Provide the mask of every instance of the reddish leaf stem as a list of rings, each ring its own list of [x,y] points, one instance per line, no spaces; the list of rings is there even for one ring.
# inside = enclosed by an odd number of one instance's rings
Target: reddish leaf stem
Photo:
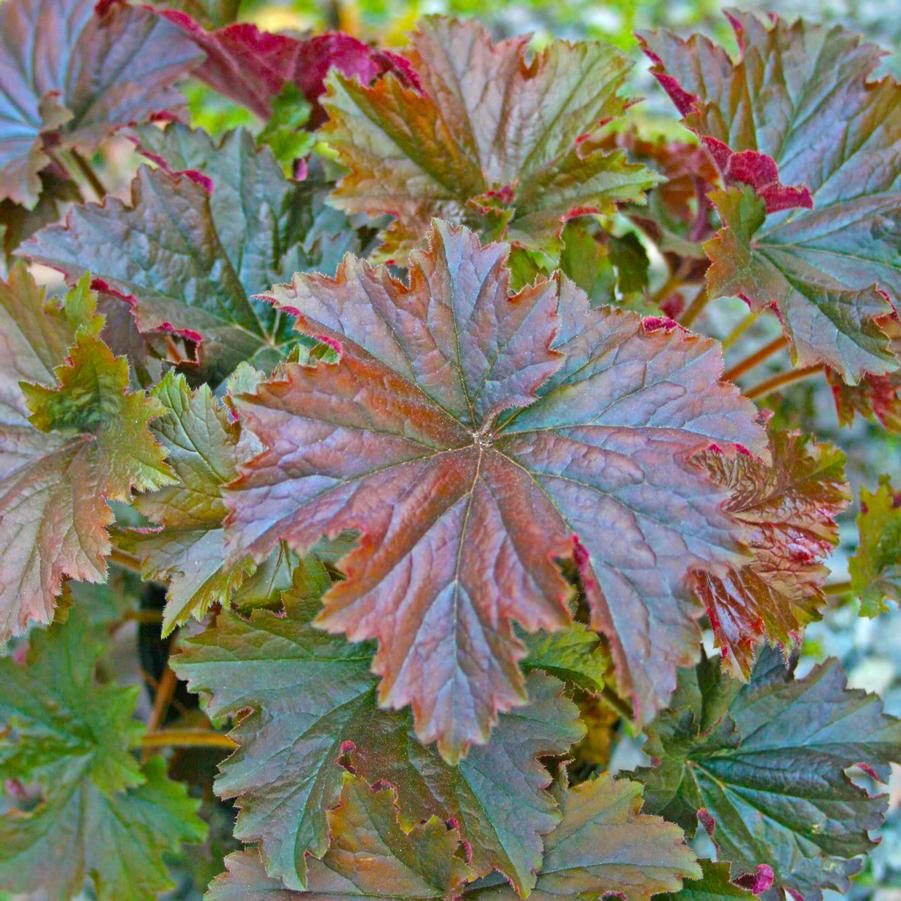
[[[791,370],[774,376],[745,391],[745,396],[750,399],[756,399],[761,398],[776,390],[792,383],[804,380],[824,371],[824,364],[817,364],[800,369]]]
[[[788,338],[783,335],[770,342],[729,369],[724,374],[725,379],[733,381],[760,364],[788,345]]]
[[[709,294],[705,286],[699,292],[679,320],[681,325],[688,327],[694,323],[706,306],[709,300]]]

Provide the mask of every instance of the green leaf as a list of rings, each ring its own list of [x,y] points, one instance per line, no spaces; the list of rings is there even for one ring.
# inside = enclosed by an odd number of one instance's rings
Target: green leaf
[[[732,863],[733,875],[752,873],[762,861],[773,867],[775,889],[783,888],[819,900],[825,887],[847,892],[850,877],[863,862],[852,859],[872,849],[870,831],[881,825],[887,805],[886,795],[871,795],[852,781],[847,771],[859,764],[884,782],[889,775],[889,761],[901,761],[901,722],[883,714],[881,701],[874,695],[848,689],[840,664],[833,659],[817,667],[804,679],[796,679],[777,651],[765,647],[746,686],[723,673],[720,658],[706,659],[695,669],[683,671],[670,708],[651,726],[645,751],[660,764],[636,772],[646,786],[647,807],[694,833],[699,817],[711,832],[721,859]]]
[[[748,187],[712,193],[711,197],[726,227],[704,246],[712,262],[706,278],[712,297],[740,295],[749,299],[753,309],[763,309],[773,302],[777,304],[785,328],[792,341],[793,359],[798,366],[825,362],[854,384],[868,372],[879,374],[896,369],[898,365],[890,351],[888,338],[876,320],[890,311],[884,295],[872,287],[846,287],[825,268],[812,272],[792,249],[778,251],[786,256],[768,256],[764,202]],[[850,284],[860,284],[865,275],[859,279],[847,279]]]
[[[857,519],[859,542],[857,551],[848,564],[854,594],[860,598],[862,615],[875,616],[888,609],[886,599],[892,599],[897,603],[901,603],[901,493],[896,493],[888,476],[882,475],[879,480],[879,487],[876,492],[861,490],[861,511]]]
[[[417,820],[434,815],[457,820],[462,836],[472,848],[473,867],[483,873],[496,865],[522,886],[529,884],[541,858],[541,834],[553,829],[558,819],[552,797],[544,790],[550,778],[535,756],[563,753],[582,736],[575,707],[562,696],[560,683],[539,672],[528,679],[532,704],[502,717],[489,745],[474,747],[458,768],[447,765],[434,750],[422,747],[414,736],[409,714],[379,710],[376,701],[377,680],[370,671],[373,649],[324,634],[309,624],[330,581],[322,565],[309,558],[297,568],[293,589],[285,598],[285,616],[257,609],[248,620],[221,615],[215,627],[184,643],[173,665],[180,677],[188,679],[191,690],[208,694],[208,713],[217,718],[249,709],[231,734],[240,747],[224,764],[216,788],[221,797],[235,797],[240,810],[235,833],[242,841],[260,841],[267,872],[299,890],[306,884],[307,854],[320,858],[329,846],[325,811],[338,800],[344,770],[338,763],[349,756],[354,771],[371,781],[386,779],[396,786],[402,809]]]
[[[881,50],[842,28],[787,21],[776,17],[764,20],[751,12],[729,11],[741,54],[734,62],[723,49],[701,35],[685,41],[664,30],[643,36],[655,73],[692,129],[710,150],[728,184],[750,184],[712,195],[726,228],[705,248],[713,261],[707,280],[713,297],[742,294],[756,310],[776,302],[799,365],[824,362],[854,383],[866,372],[881,374],[899,367],[875,318],[901,308],[901,271],[898,254],[900,169],[895,154],[901,117],[901,88],[891,76],[868,80],[880,62]],[[779,181],[802,188],[786,189]]]
[[[257,149],[251,133],[241,130],[228,133],[217,145],[206,134],[175,124],[163,131],[149,128],[138,133],[147,153],[166,167],[139,169],[133,183],[130,204],[112,198],[102,206],[90,205],[73,208],[64,224],[42,229],[19,249],[21,254],[58,268],[73,279],[88,269],[103,286],[133,300],[140,330],[172,330],[198,341],[200,374],[218,384],[244,359],[269,369],[298,342],[289,317],[253,295],[299,271],[333,271],[345,250],[359,248],[356,234],[341,214],[324,206],[323,191],[313,180],[299,183],[286,178],[268,148]]]
[[[622,115],[627,102],[619,93],[631,65],[615,48],[599,43],[554,42],[526,61],[526,38],[514,38],[495,44],[480,23],[432,17],[424,19],[405,53],[419,76],[420,87],[406,86],[390,73],[369,86],[335,72],[331,75],[323,102],[331,117],[322,131],[349,170],[331,198],[343,210],[397,217],[385,236],[380,256],[402,261],[434,217],[482,228],[488,237],[504,236],[532,248],[554,240],[567,218],[589,212],[610,212],[618,200],[639,201],[658,178],[642,166],[629,164],[622,152],[602,150],[596,140],[600,122]]]
[[[700,877],[701,873],[694,854],[685,844],[681,829],[657,816],[642,814],[641,786],[636,782],[615,779],[606,774],[571,788],[554,787],[562,814],[561,822],[545,841],[545,855],[535,888],[529,897],[534,901],[556,901],[561,898],[589,901],[610,894],[632,901],[645,901],[657,893],[678,891],[684,878]],[[463,893],[483,901],[512,901],[520,896],[508,885],[501,885],[502,880],[494,875]]]
[[[582,623],[574,622],[563,630],[547,634],[543,633],[525,634],[521,636],[529,654],[522,661],[523,670],[539,669],[581,689],[594,693],[600,692],[612,674],[613,666],[611,655],[599,636]]]
[[[286,898],[329,898],[362,901],[379,898],[418,901],[456,897],[458,889],[473,876],[463,857],[459,833],[434,816],[410,828],[403,827],[394,789],[390,787],[371,788],[363,779],[344,773],[339,804],[328,812],[329,831],[332,841],[323,859],[311,861],[307,892],[286,892],[280,882],[267,877],[259,855],[252,850],[230,855],[226,860],[227,873],[213,881],[205,901],[252,901],[279,892]]]
[[[193,44],[177,27],[139,6],[116,3],[106,4],[102,15],[97,13],[95,0],[9,0],[0,6],[0,73],[0,199],[8,198],[32,210],[38,201],[41,184],[39,174],[50,162],[45,141],[55,148],[91,150],[119,128],[184,104],[179,93],[171,85],[204,58]]]
[[[92,879],[100,901],[145,901],[172,886],[163,857],[182,843],[202,841],[206,826],[196,817],[197,802],[189,799],[184,787],[167,779],[164,761],[157,756],[141,767],[130,750],[144,729],[133,717],[138,689],[98,683],[93,672],[101,647],[88,628],[86,616],[73,609],[66,624],[55,624],[46,632],[33,632],[24,665],[9,658],[0,661],[0,719],[5,727],[0,748],[0,775],[6,782],[11,807],[0,820],[0,884],[14,892],[42,892],[42,897],[62,901],[80,893],[85,878]],[[18,809],[16,791],[33,784],[40,786],[40,799],[29,809]]]
[[[167,460],[177,479],[174,484],[136,498],[135,507],[159,527],[155,530],[145,529],[126,534],[118,544],[141,558],[143,577],[168,583],[167,603],[163,615],[163,636],[192,616],[200,619],[213,603],[226,603],[254,567],[250,560],[233,565],[225,564],[225,543],[222,521],[226,512],[221,495],[222,487],[237,476],[239,427],[205,384],[192,393],[183,376],[168,373],[152,393],[166,411],[152,424],[152,431],[167,452]]]
[[[4,336],[0,370],[0,530],[0,640],[21,632],[30,621],[49,622],[65,577],[92,582],[104,581],[110,544],[107,529],[114,518],[106,501],[129,501],[134,490],[153,490],[171,481],[171,473],[147,425],[163,410],[141,392],[128,392],[128,362],[115,356],[97,336],[103,324],[86,276],[65,299],[62,307],[45,302],[44,294],[22,266],[15,267],[8,283],[0,282],[0,330]]]
[[[271,102],[272,111],[267,123],[257,136],[257,144],[270,146],[276,159],[289,170],[297,160],[310,154],[316,142],[316,137],[304,128],[309,119],[312,108],[296,84],[288,80]]]
[[[680,892],[660,895],[656,901],[727,901],[727,899],[743,899],[743,901],[753,901],[755,893],[731,881],[730,866],[728,862],[718,862],[702,859],[698,861],[701,867],[702,875],[700,879],[686,880]]]

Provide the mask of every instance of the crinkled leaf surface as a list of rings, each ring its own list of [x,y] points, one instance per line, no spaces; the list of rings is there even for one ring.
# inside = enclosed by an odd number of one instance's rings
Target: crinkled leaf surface
[[[362,534],[357,547],[338,564],[348,577],[328,590],[317,624],[355,639],[379,639],[380,704],[399,708],[411,703],[420,740],[436,741],[447,759],[458,759],[471,743],[485,742],[496,713],[523,703],[522,646],[512,631],[514,621],[527,631],[560,629],[569,622],[568,585],[558,567],[559,558],[576,558],[597,629],[609,635],[621,687],[633,695],[644,718],[662,704],[675,684],[675,668],[696,654],[698,608],[684,591],[687,572],[737,561],[734,542],[742,530],[720,507],[726,496],[689,457],[713,441],[763,452],[764,433],[734,387],[720,382],[722,362],[714,342],[609,308],[594,310],[572,284],[541,281],[509,297],[506,244],[480,245],[472,232],[436,221],[429,248],[412,254],[409,288],[382,269],[346,257],[335,279],[306,275],[273,292],[274,303],[298,315],[301,332],[330,339],[341,351],[340,363],[313,366],[288,363],[252,394],[235,398],[239,418],[266,448],[242,467],[243,475],[227,492],[231,552],[262,557],[282,538],[301,554],[321,537],[352,529]]]
[[[870,492],[865,489],[861,491],[861,512],[858,517],[859,545],[849,564],[853,593],[861,599],[861,611],[864,615],[875,616],[887,609],[886,600],[890,598],[901,604],[901,492],[895,492],[888,476],[880,476],[878,491]]]
[[[95,300],[84,279],[67,297],[62,308],[50,303],[21,264],[13,269],[8,283],[0,282],[0,536],[0,639],[23,631],[30,621],[49,623],[64,577],[95,582],[106,579],[105,557],[110,547],[107,528],[114,519],[106,500],[128,500],[133,490],[153,490],[171,480],[170,471],[147,425],[162,409],[141,392],[128,392],[128,364],[115,356],[97,336],[104,319],[95,315]]]
[[[137,6],[111,4],[102,17],[95,13],[95,0],[7,0],[0,10],[0,199],[7,197],[30,208],[37,202],[41,185],[38,174],[50,161],[43,148],[44,134],[52,131],[63,145],[91,149],[116,129],[183,103],[181,97],[170,85],[202,59],[202,54],[174,25]]]
[[[698,877],[701,873],[694,854],[685,844],[682,830],[657,816],[642,814],[641,785],[627,780],[617,780],[606,774],[568,789],[557,785],[555,791],[562,813],[561,823],[545,840],[545,854],[534,892],[529,897],[535,901],[556,901],[561,898],[593,899],[612,894],[633,901],[643,901],[660,892],[677,891],[684,878]],[[464,896],[481,899],[516,899],[519,895],[508,885],[501,885],[497,876],[489,878],[467,891]]]
[[[901,222],[901,87],[890,77],[869,81],[882,52],[838,26],[826,27],[778,19],[765,22],[752,13],[729,12],[742,51],[734,63],[723,49],[699,34],[686,41],[664,30],[644,36],[657,76],[694,132],[738,152],[764,154],[776,162],[782,182],[809,187],[813,208],[784,210],[766,215],[766,201],[752,188],[734,188],[714,196],[726,229],[707,247],[714,264],[707,278],[713,296],[742,294],[756,309],[776,302],[800,364],[825,362],[853,383],[865,372],[882,373],[898,367],[874,318],[901,305],[901,268],[898,251]]]
[[[141,767],[129,750],[142,728],[132,717],[138,690],[96,682],[94,665],[101,648],[90,633],[86,617],[75,608],[67,622],[33,634],[24,664],[9,658],[0,661],[0,719],[5,727],[0,748],[0,771],[8,791],[37,782],[43,795],[33,808],[20,811],[11,795],[12,808],[0,820],[0,881],[8,892],[39,892],[51,901],[63,901],[79,894],[86,878],[93,880],[99,901],[145,901],[172,886],[163,857],[182,843],[202,841],[206,826],[196,817],[197,802],[188,798],[185,788],[167,778],[164,761],[157,756]]]
[[[372,648],[327,635],[310,624],[329,580],[321,565],[310,558],[296,570],[294,587],[286,599],[286,616],[258,609],[249,620],[222,616],[214,628],[186,642],[172,664],[193,690],[209,694],[208,710],[215,717],[252,710],[231,733],[240,749],[223,764],[216,791],[223,797],[236,797],[240,810],[235,835],[245,841],[260,841],[268,872],[299,889],[306,879],[305,853],[321,858],[329,844],[325,811],[338,799],[343,771],[338,761],[348,754],[354,771],[374,782],[384,778],[396,786],[403,811],[415,820],[434,815],[455,820],[472,850],[472,866],[483,873],[496,866],[522,886],[531,884],[541,859],[541,835],[553,829],[559,818],[552,797],[544,790],[550,778],[535,755],[564,753],[582,735],[574,705],[562,696],[560,683],[540,672],[527,680],[532,703],[502,717],[489,745],[475,748],[459,766],[450,766],[415,739],[409,715],[380,710],[376,703],[376,680],[370,671]]]
[[[721,859],[732,862],[734,875],[753,872],[761,862],[774,869],[773,899],[783,887],[815,900],[822,897],[821,888],[848,889],[848,878],[863,862],[855,857],[873,848],[869,831],[881,825],[887,805],[886,795],[873,796],[853,783],[846,771],[860,763],[883,781],[888,777],[889,762],[901,759],[901,722],[883,714],[879,697],[847,688],[840,664],[832,658],[802,679],[795,678],[777,651],[765,647],[746,686],[724,674],[719,657],[703,661],[696,669],[683,671],[671,707],[651,726],[646,752],[660,761],[659,766],[639,770],[649,808],[694,833],[699,810],[711,828]]]
[[[311,125],[315,127],[323,122],[324,114],[318,101],[325,89],[324,81],[331,68],[366,84],[387,71],[394,71],[405,83],[414,77],[406,60],[394,53],[376,50],[351,35],[340,33],[328,33],[299,38],[291,35],[265,32],[250,23],[235,23],[213,30],[206,30],[185,11],[168,9],[162,15],[183,30],[207,56],[194,74],[222,94],[246,106],[262,118],[268,119],[272,111],[271,102],[287,84],[294,84],[313,107]]]
[[[459,833],[435,817],[407,829],[400,823],[395,793],[391,787],[371,788],[363,779],[345,774],[339,805],[327,813],[332,843],[322,860],[310,861],[309,886],[305,892],[288,891],[277,881],[267,877],[258,854],[253,851],[238,852],[226,858],[227,873],[213,881],[206,901],[253,901],[266,898],[346,899],[352,901],[371,899],[406,899],[410,901],[456,897],[458,891],[473,875],[463,857]]]
[[[133,301],[141,330],[172,329],[202,342],[199,349],[201,374],[215,383],[224,379],[242,359],[269,367],[297,342],[287,317],[251,296],[295,272],[313,270],[331,272],[346,249],[359,249],[356,235],[341,215],[324,206],[320,189],[311,182],[300,183],[287,179],[267,148],[257,150],[253,137],[244,130],[229,132],[218,145],[202,132],[176,124],[164,130],[154,129],[141,133],[155,159],[166,162],[170,171],[141,167],[134,181],[129,205],[112,198],[102,206],[90,204],[72,209],[64,224],[43,229],[21,247],[21,253],[76,277],[88,269],[100,285]]]
[[[205,384],[192,393],[183,376],[169,372],[152,393],[165,409],[165,413],[151,425],[151,430],[167,452],[167,461],[177,479],[176,483],[136,498],[135,507],[159,527],[130,533],[126,539],[129,549],[141,557],[144,578],[168,582],[167,603],[163,618],[163,634],[193,615],[198,618],[204,615],[212,603],[227,601],[248,573],[248,564],[229,565],[225,564],[225,539],[222,524],[226,511],[221,495],[222,487],[237,476],[239,428]]]
[[[514,38],[495,44],[480,23],[431,17],[424,20],[406,52],[420,83],[412,86],[389,74],[369,87],[334,73],[323,103],[331,118],[323,130],[349,171],[332,195],[332,202],[347,211],[391,214],[397,218],[385,236],[382,257],[401,260],[426,230],[433,215],[507,234],[513,240],[538,247],[555,236],[570,215],[613,210],[615,201],[638,200],[658,179],[644,167],[627,163],[622,152],[602,150],[595,139],[599,123],[621,115],[627,101],[618,95],[631,64],[614,48],[598,43],[554,42],[527,62],[527,38]]]
[[[726,509],[749,527],[752,559],[721,577],[706,572],[695,575],[695,590],[707,608],[717,641],[731,667],[745,678],[749,676],[758,643],[764,638],[790,646],[806,623],[818,618],[825,599],[821,586],[829,570],[821,563],[838,541],[838,529],[833,518],[848,504],[849,492],[844,476],[844,454],[833,445],[811,442],[806,435],[771,431],[771,465],[745,455],[728,456],[708,451],[704,460],[713,479],[731,492]]]

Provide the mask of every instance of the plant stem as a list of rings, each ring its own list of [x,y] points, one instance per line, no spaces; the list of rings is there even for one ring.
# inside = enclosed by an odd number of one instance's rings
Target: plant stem
[[[683,284],[683,280],[689,268],[685,264],[684,260],[675,271],[669,274],[665,282],[658,290],[654,292],[650,299],[651,303],[659,305],[666,300],[669,295],[679,288]]]
[[[601,697],[613,710],[626,720],[631,721],[634,719],[634,713],[630,705],[625,701],[610,687],[605,685],[601,691]]]
[[[729,369],[724,374],[724,379],[733,381],[750,370],[754,368],[788,345],[788,339],[784,335],[775,339]]]
[[[163,730],[145,734],[140,739],[139,744],[141,748],[151,750],[172,747],[212,747],[232,750],[237,747],[237,743],[224,734],[210,730],[174,730]]]
[[[721,342],[724,351],[732,347],[748,328],[753,325],[762,314],[762,310],[749,312]]]
[[[807,379],[825,370],[824,364],[817,364],[800,369],[787,371],[767,379],[755,386],[744,392],[746,397],[750,399],[756,399],[761,398],[774,391],[789,384]]]
[[[710,298],[706,287],[702,287],[682,316],[679,321],[681,325],[687,327],[694,323],[704,309]]]
[[[108,558],[111,562],[120,567],[128,570],[140,576],[142,575],[142,570],[140,560],[136,557],[113,546],[111,550]]]
[[[168,665],[158,683],[153,706],[147,725],[147,734],[157,733],[161,724],[164,720],[178,681],[174,672]],[[144,755],[145,761],[149,755],[149,749],[144,747]]]
[[[78,169],[84,176],[94,192],[98,200],[102,200],[107,195],[107,190],[88,161],[75,149],[71,149],[70,154]]]
[[[826,596],[840,596],[851,592],[851,584],[850,580],[846,580],[825,585],[822,590]]]

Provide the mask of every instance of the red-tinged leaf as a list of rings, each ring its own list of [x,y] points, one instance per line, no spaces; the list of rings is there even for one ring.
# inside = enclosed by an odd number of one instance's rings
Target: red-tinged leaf
[[[642,814],[642,789],[638,783],[603,775],[568,789],[557,785],[555,791],[562,813],[562,822],[546,839],[544,861],[534,890],[529,897],[534,901],[556,901],[561,898],[598,898],[613,894],[629,901],[645,901],[658,893],[678,891],[684,879],[701,877],[695,854],[686,846],[681,829],[657,816]],[[482,883],[473,886],[463,894],[484,901],[512,901],[520,896],[496,877],[490,877]]]
[[[64,577],[96,582],[106,579],[105,557],[111,547],[106,529],[113,517],[106,500],[129,500],[133,490],[157,489],[172,479],[161,448],[154,441],[147,424],[162,411],[157,403],[138,392],[128,393],[128,363],[112,354],[97,336],[102,324],[85,279],[67,297],[63,308],[45,304],[44,295],[22,266],[15,267],[8,283],[0,282],[0,397],[0,535],[0,638],[22,632],[31,621],[49,623]]]
[[[702,859],[698,861],[703,872],[700,879],[686,880],[681,890],[677,893],[658,896],[658,901],[728,901],[728,899],[743,899],[743,901],[753,901],[754,895],[766,890],[763,886],[770,887],[766,883],[768,878],[772,883],[772,870],[766,865],[761,865],[761,878],[754,883],[751,889],[732,881],[729,863]]]
[[[687,125],[703,139],[724,170],[727,184],[743,184],[714,197],[726,229],[707,248],[714,262],[707,280],[713,296],[741,294],[755,309],[776,303],[800,365],[825,362],[853,384],[866,372],[881,374],[898,368],[874,319],[901,305],[901,271],[897,264],[897,224],[901,170],[898,135],[901,124],[901,88],[892,77],[869,81],[882,52],[840,27],[816,26],[732,11],[728,14],[738,37],[740,57],[735,61],[709,39],[697,35],[685,41],[664,30],[645,35],[646,51],[655,63],[654,73],[675,102]]]
[[[318,101],[325,89],[324,81],[332,66],[347,77],[358,79],[365,85],[388,70],[394,72],[407,83],[415,77],[406,60],[394,53],[375,50],[352,36],[341,33],[320,34],[304,38],[262,31],[251,23],[236,23],[211,31],[206,30],[185,12],[171,9],[161,12],[164,17],[176,25],[206,53],[206,59],[193,73],[222,94],[247,107],[265,120],[271,115],[271,102],[289,82],[295,84],[313,108],[309,126],[316,127],[324,120],[324,113]]]
[[[207,901],[256,901],[260,899],[288,899],[364,901],[368,899],[405,899],[409,901],[454,898],[473,875],[466,863],[458,832],[435,817],[406,829],[402,824],[405,811],[397,806],[396,794],[391,786],[371,787],[362,779],[345,773],[340,802],[328,815],[331,844],[323,860],[311,861],[308,888],[303,892],[287,891],[279,881],[268,878],[258,854],[253,851],[238,852],[226,858],[226,873],[214,880],[206,897]]]
[[[435,222],[429,248],[411,254],[409,288],[382,269],[346,257],[335,279],[307,275],[273,291],[273,302],[297,315],[300,331],[331,340],[342,356],[337,365],[284,365],[270,381],[234,401],[242,423],[264,445],[228,492],[230,544],[234,556],[249,552],[259,559],[283,539],[301,554],[323,536],[350,529],[362,533],[357,547],[339,563],[348,578],[329,589],[318,622],[327,630],[380,641],[374,665],[383,706],[413,706],[418,736],[455,761],[470,744],[484,742],[497,713],[523,703],[523,681],[517,662],[525,653],[511,626],[552,631],[567,625],[569,588],[556,562],[563,557],[577,560],[596,628],[610,636],[620,685],[634,697],[644,718],[662,704],[675,683],[675,668],[697,652],[699,610],[684,590],[688,570],[734,563],[742,528],[720,508],[726,496],[690,458],[713,442],[767,452],[752,406],[721,380],[722,362],[715,343],[611,309],[590,310],[587,298],[569,283],[539,282],[510,298],[505,244],[480,245],[472,232]]]
[[[553,799],[545,789],[551,778],[536,756],[565,753],[582,735],[575,706],[563,696],[560,683],[542,673],[532,673],[527,682],[530,704],[501,718],[490,745],[477,748],[457,767],[447,765],[434,750],[425,748],[415,739],[409,714],[379,710],[376,703],[376,678],[370,673],[372,647],[350,644],[313,628],[310,624],[329,579],[320,563],[308,558],[295,572],[293,589],[284,595],[285,615],[259,610],[247,620],[221,615],[215,627],[186,642],[172,665],[194,690],[210,694],[208,710],[214,716],[246,714],[231,734],[240,749],[224,763],[215,789],[222,797],[235,797],[240,810],[235,835],[245,841],[260,841],[267,871],[297,889],[306,884],[307,856],[321,857],[329,845],[325,811],[337,801],[342,775],[339,759],[369,780],[387,779],[396,785],[402,808],[414,818],[427,819],[433,815],[455,821],[472,854],[472,867],[482,874],[496,867],[522,888],[530,887],[541,859],[542,837],[560,820]]]
[[[764,639],[790,646],[806,624],[818,618],[825,601],[821,586],[829,570],[821,563],[838,541],[838,529],[833,518],[847,506],[850,494],[844,475],[844,454],[832,445],[811,442],[805,435],[771,432],[771,465],[744,454],[732,457],[709,451],[704,460],[713,480],[731,492],[726,509],[749,527],[748,545],[753,559],[722,577],[707,573],[695,574],[695,592],[707,608],[717,643],[730,666],[745,678],[749,677],[758,643]]]
[[[466,865],[454,854],[459,837],[457,832],[431,819],[408,832],[396,824],[389,787],[374,794],[362,780],[346,777],[341,806],[329,816],[334,842],[323,860],[310,863],[310,886],[306,892],[289,891],[267,876],[258,855],[245,850],[226,859],[227,872],[213,882],[208,901],[324,901],[329,898],[363,901],[385,898],[403,899],[454,898],[505,901],[522,897],[497,874],[464,886]],[[555,787],[563,819],[547,839],[546,855],[534,890],[527,896],[536,901],[556,901],[561,898],[598,898],[610,894],[631,901],[644,901],[661,892],[678,891],[683,879],[702,876],[693,852],[685,845],[681,829],[657,817],[641,814],[641,787],[636,783],[602,776],[571,789]],[[366,853],[366,867],[360,865],[360,852]],[[425,885],[416,881],[425,872]]]
[[[831,387],[839,421],[842,426],[851,425],[857,413],[872,422],[878,422],[884,429],[901,435],[901,370],[882,375],[865,374],[857,385],[847,385],[837,373],[827,369],[827,379]],[[877,323],[889,338],[892,351],[901,359],[901,319],[897,314],[880,319]]]
[[[39,173],[51,161],[43,149],[52,132],[52,145],[91,149],[115,130],[181,104],[183,99],[170,86],[202,59],[202,54],[176,27],[143,8],[114,3],[102,16],[95,12],[95,0],[9,0],[0,7],[0,129],[0,198],[9,198],[31,209],[37,203],[40,189]]]
[[[322,191],[314,183],[298,183],[286,178],[268,149],[257,150],[253,137],[245,130],[230,132],[217,144],[205,134],[177,124],[140,134],[155,158],[169,163],[172,171],[142,167],[133,181],[130,204],[112,198],[101,206],[90,204],[72,209],[64,224],[44,228],[20,248],[20,253],[65,272],[72,280],[88,269],[100,285],[132,301],[140,330],[173,330],[201,342],[198,353],[201,374],[216,384],[246,358],[266,369],[298,342],[285,317],[252,295],[300,270],[333,271],[344,249],[359,249],[358,237],[341,214],[324,206]]]
[[[861,613],[868,616],[877,616],[888,608],[885,600],[892,599],[901,605],[901,492],[895,492],[888,476],[880,476],[878,489],[874,492],[861,490],[861,511],[857,520],[859,539],[857,551],[849,562],[852,590],[861,600]]]
[[[553,239],[570,216],[612,211],[617,201],[638,201],[657,180],[645,167],[629,164],[622,152],[603,149],[597,141],[600,125],[621,114],[628,102],[618,95],[631,65],[616,49],[599,43],[554,42],[527,61],[527,38],[515,38],[495,44],[479,22],[425,18],[406,53],[415,70],[419,84],[409,85],[390,75],[367,87],[348,77],[332,75],[323,103],[331,118],[323,130],[349,170],[332,196],[332,202],[347,211],[394,215],[395,221],[384,237],[382,257],[403,260],[435,216],[508,236],[515,241],[538,247]]]

